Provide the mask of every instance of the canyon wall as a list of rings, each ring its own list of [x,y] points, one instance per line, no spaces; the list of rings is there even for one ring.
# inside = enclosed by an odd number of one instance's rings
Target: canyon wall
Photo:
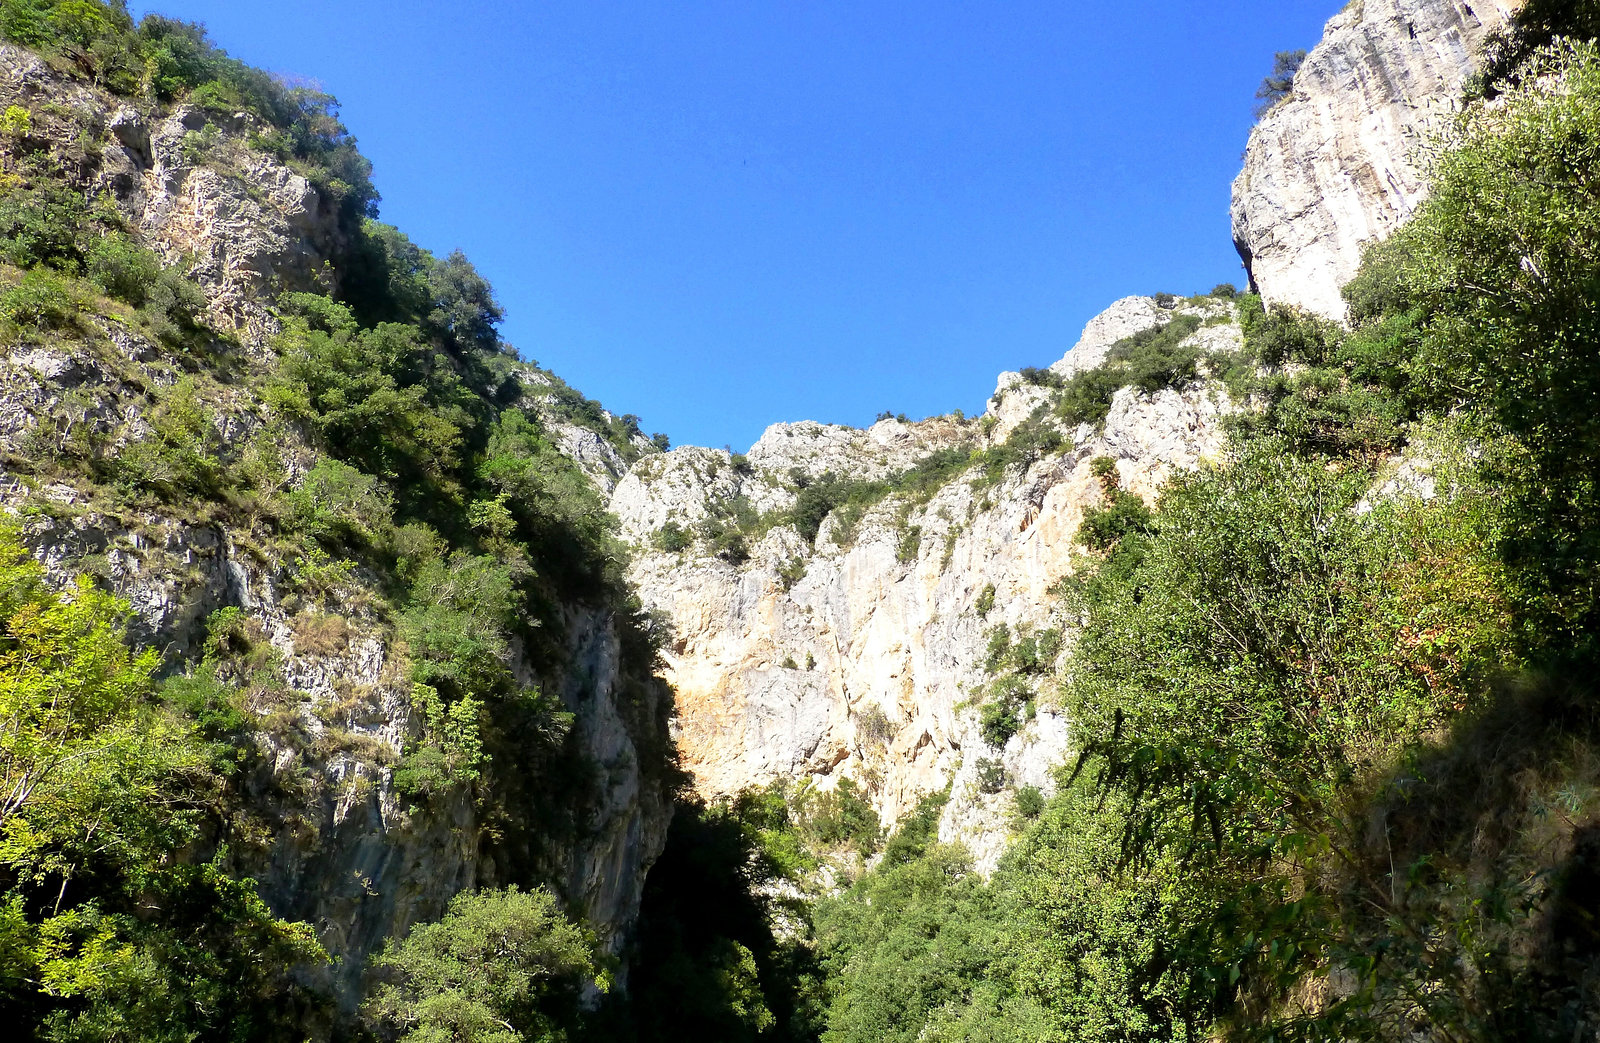
[[[1073,571],[1077,523],[1104,495],[1089,463],[1100,455],[1114,458],[1122,486],[1149,498],[1174,470],[1193,469],[1220,451],[1228,396],[1214,381],[1183,391],[1117,391],[1104,425],[1066,425],[1048,409],[1059,389],[1005,373],[983,418],[937,417],[912,424],[887,418],[864,430],[811,423],[773,425],[743,458],[692,446],[640,460],[617,486],[610,503],[639,550],[631,574],[646,605],[668,614],[675,632],[665,673],[678,695],[677,746],[700,791],[713,796],[786,779],[829,788],[845,777],[861,783],[886,823],[954,780],[941,829],[973,847],[980,864],[990,868],[1004,843],[1010,791],[1025,784],[1051,790],[1052,770],[1070,748],[1070,730],[1050,690],[1036,692],[1033,717],[1000,749],[986,744],[976,724],[989,641],[1000,623],[1016,635],[1060,626],[1052,588]],[[703,538],[675,552],[659,549],[666,525],[691,528],[739,507],[777,519],[813,481],[881,481],[942,450],[996,451],[1026,422],[1054,430],[1060,447],[997,469],[975,463],[931,491],[889,491],[855,518],[835,509],[808,541],[791,522],[762,526],[745,562],[719,557]],[[1168,302],[1129,297],[1091,321],[1077,346],[1052,368],[1057,376],[1098,365],[1113,342],[1188,314],[1205,323],[1189,339],[1207,351],[1232,352],[1241,340],[1232,304],[1213,300]],[[980,784],[978,774],[1000,763],[1007,784]]]

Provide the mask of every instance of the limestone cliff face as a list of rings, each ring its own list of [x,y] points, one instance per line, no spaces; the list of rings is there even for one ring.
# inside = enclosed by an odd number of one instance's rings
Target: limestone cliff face
[[[1243,168],[1232,189],[1233,236],[1255,284],[1267,301],[1291,304],[1340,320],[1345,309],[1338,290],[1356,273],[1364,246],[1387,236],[1412,213],[1425,194],[1425,172],[1418,148],[1434,123],[1454,109],[1467,80],[1474,72],[1485,36],[1505,26],[1521,0],[1353,0],[1327,24],[1322,41],[1310,51],[1295,78],[1292,94],[1266,114],[1251,134]]]
[[[651,537],[669,521],[692,527],[741,497],[762,510],[793,503],[797,475],[881,479],[942,448],[994,446],[1044,403],[1051,391],[1007,377],[982,419],[936,418],[911,425],[887,419],[864,431],[810,423],[773,426],[750,451],[742,471],[726,452],[690,447],[640,461],[618,485],[611,505],[641,549],[632,576],[648,606],[668,613],[675,631],[666,674],[678,693],[678,746],[701,791],[715,795],[780,779],[812,779],[824,788],[847,776],[864,784],[883,818],[893,821],[925,794],[955,781],[941,831],[972,846],[981,866],[991,867],[1005,841],[1009,795],[985,792],[976,779],[984,760],[1002,763],[1010,786],[1052,787],[1051,770],[1070,748],[1070,730],[1048,691],[1038,693],[1038,714],[1002,749],[989,748],[978,732],[975,707],[989,634],[1001,622],[1016,630],[1049,625],[1056,603],[1049,590],[1073,569],[1074,535],[1086,507],[1102,502],[1089,462],[1098,455],[1114,457],[1124,486],[1149,497],[1175,469],[1192,469],[1221,448],[1220,418],[1231,408],[1217,385],[1146,395],[1127,388],[1117,394],[1104,425],[1064,430],[1062,448],[990,480],[979,467],[954,477],[925,500],[892,493],[854,520],[835,510],[809,543],[790,525],[775,526],[753,546],[750,560],[733,565],[696,546],[678,554],[651,550]],[[1169,321],[1176,313],[1147,298],[1128,298],[1091,322],[1077,348],[1056,366],[1058,373],[1098,364],[1113,341]],[[1240,335],[1228,304],[1181,305],[1212,322],[1192,338],[1222,351],[1238,345]]]
[[[457,890],[505,882],[509,861],[468,793],[408,801],[394,789],[394,764],[422,727],[413,715],[405,645],[385,612],[377,578],[356,567],[312,579],[265,536],[262,520],[191,505],[133,510],[114,505],[92,481],[41,482],[0,466],[0,509],[22,516],[25,538],[59,583],[86,572],[133,603],[135,638],[161,652],[170,669],[200,653],[207,619],[220,608],[240,610],[243,636],[264,668],[248,689],[262,767],[245,785],[265,829],[256,848],[233,853],[279,915],[311,921],[337,962],[320,979],[343,1003],[354,1003],[367,956],[417,922],[437,918]],[[49,151],[84,200],[108,199],[140,242],[171,263],[185,258],[206,298],[208,325],[236,341],[217,349],[244,369],[271,360],[275,297],[286,291],[329,292],[342,232],[338,216],[316,187],[273,156],[250,146],[250,117],[219,118],[194,109],[139,108],[70,79],[25,50],[0,44],[0,110],[15,105],[31,112],[30,148]],[[671,802],[662,770],[669,696],[646,666],[630,660],[619,623],[604,611],[573,604],[563,609],[556,653],[512,664],[523,681],[558,694],[572,718],[573,747],[597,770],[573,829],[517,856],[520,870],[531,863],[618,946],[636,915],[645,873],[663,847]],[[166,350],[109,307],[71,335],[20,331],[18,343],[0,346],[0,459],[29,458],[93,441],[115,454],[151,435],[151,395],[188,378]],[[520,407],[540,414],[560,445],[604,492],[628,466],[619,447],[552,410],[549,374],[522,365]],[[197,380],[195,388],[223,450],[235,454],[262,430],[270,411],[235,381]],[[315,461],[315,451],[290,431],[276,448],[291,483]],[[490,787],[510,786],[525,766],[508,756],[489,765]]]

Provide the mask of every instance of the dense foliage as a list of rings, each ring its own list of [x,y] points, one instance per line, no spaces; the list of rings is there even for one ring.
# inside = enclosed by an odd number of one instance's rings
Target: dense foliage
[[[375,990],[367,1008],[370,1019],[400,1029],[400,1043],[465,1040],[477,1043],[560,1043],[581,1020],[580,993],[587,983],[608,983],[595,938],[565,916],[553,895],[543,890],[521,892],[515,886],[501,891],[461,892],[440,920],[414,928],[402,941],[392,942],[374,964],[386,981]]]
[[[249,881],[232,878],[220,860],[185,860],[173,856],[226,827],[228,815],[221,798],[232,757],[208,733],[204,704],[176,685],[165,700],[152,679],[156,656],[131,652],[125,639],[129,608],[82,579],[68,593],[55,593],[10,526],[0,531],[0,901],[0,996],[16,1028],[61,1040],[188,1040],[198,1038],[270,1038],[274,1004],[293,991],[283,971],[296,963],[326,959],[309,926],[283,922],[270,913]]]
[[[394,816],[471,806],[472,834],[461,838],[509,889],[461,896],[441,925],[419,925],[379,962],[373,1031],[411,1038],[551,1039],[578,1023],[578,996],[606,972],[593,940],[545,889],[589,825],[604,775],[570,734],[573,713],[545,687],[568,676],[568,627],[589,612],[616,635],[615,702],[635,743],[643,785],[669,790],[676,778],[656,660],[661,634],[623,585],[624,551],[594,485],[558,447],[552,426],[567,421],[596,430],[626,457],[642,452],[637,418],[615,418],[537,367],[520,362],[496,330],[503,313],[490,285],[459,252],[439,258],[375,219],[376,192],[331,98],[247,67],[211,45],[200,28],[93,0],[3,0],[0,34],[35,51],[58,72],[123,97],[148,115],[187,105],[244,127],[229,148],[269,153],[313,182],[337,214],[328,268],[272,305],[281,331],[267,344],[218,331],[186,259],[165,265],[111,196],[90,194],[107,127],[46,98],[0,115],[0,341],[56,351],[99,367],[94,391],[69,389],[3,463],[31,487],[61,482],[76,507],[41,499],[29,509],[47,526],[86,511],[134,534],[162,520],[222,537],[272,579],[299,654],[344,652],[352,622],[383,640],[413,725],[401,755],[355,726],[365,695],[355,684],[311,708],[258,619],[233,604],[156,654],[130,648],[127,607],[100,590],[112,573],[102,557],[65,595],[52,592],[9,528],[0,537],[0,892],[0,1003],[26,1038],[103,1041],[302,1038],[306,1025],[350,1020],[332,1008],[329,976],[360,980],[361,968],[333,970],[311,927],[274,916],[249,876],[313,837],[324,804],[366,801],[378,778],[393,779]],[[201,166],[223,135],[211,126],[183,141],[185,159]],[[275,909],[302,903],[309,918],[315,896],[275,894]]]

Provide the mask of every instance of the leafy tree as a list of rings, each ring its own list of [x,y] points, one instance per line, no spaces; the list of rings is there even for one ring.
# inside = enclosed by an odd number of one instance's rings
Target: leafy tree
[[[456,249],[444,261],[433,264],[428,276],[429,286],[435,305],[428,320],[463,352],[470,350],[494,351],[499,343],[495,327],[503,320],[503,312],[489,284],[460,251]]]
[[[611,980],[594,935],[565,916],[550,893],[541,889],[523,891],[512,888],[459,893],[439,922],[415,926],[403,940],[389,944],[373,965],[386,980],[375,992],[366,1009],[372,1022],[399,1031],[401,1043],[555,1043],[566,1039],[578,1021],[581,990],[591,982],[606,990]]]
[[[200,842],[208,803],[216,792],[215,759],[191,721],[156,703],[151,676],[158,657],[131,651],[126,642],[128,607],[81,578],[67,595],[48,589],[42,570],[20,545],[14,527],[0,530],[0,894],[0,991],[17,1028],[48,1040],[186,1040],[262,1033],[275,1020],[264,997],[285,992],[284,972],[296,964],[325,958],[308,927],[275,919],[247,880],[233,879],[219,863],[174,857]]]
[[[1511,435],[1518,448],[1500,474],[1517,503],[1518,520],[1502,550],[1518,570],[1526,597],[1541,604],[1546,632],[1588,650],[1600,624],[1600,485],[1600,420],[1590,406],[1600,392],[1600,369],[1592,346],[1600,341],[1600,292],[1593,259],[1600,248],[1600,207],[1594,206],[1596,149],[1600,134],[1600,54],[1593,43],[1566,42],[1537,55],[1513,78],[1496,107],[1474,110],[1461,121],[1451,147],[1437,161],[1431,200],[1397,238],[1388,255],[1404,300],[1419,311],[1420,331],[1413,370],[1434,398],[1469,403],[1494,429]]]
[[[815,913],[818,947],[831,991],[824,1040],[828,1043],[867,1043],[871,1041],[913,1041],[922,1037],[929,1020],[964,1007],[982,981],[1002,977],[1006,957],[1000,945],[1000,919],[995,910],[995,897],[972,872],[964,850],[935,844],[914,860],[901,862],[865,876],[841,896],[819,902]]]

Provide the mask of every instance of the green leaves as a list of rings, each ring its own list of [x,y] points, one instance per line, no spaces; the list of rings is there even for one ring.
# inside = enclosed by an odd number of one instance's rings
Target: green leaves
[[[55,594],[10,527],[0,530],[0,886],[0,992],[30,1020],[44,1039],[188,1039],[242,1032],[259,1016],[261,998],[288,966],[326,958],[308,927],[276,920],[249,882],[230,877],[219,860],[197,864],[180,856],[201,840],[206,810],[217,789],[214,750],[189,719],[154,701],[151,677],[158,660],[154,653],[134,654],[126,645],[127,605],[82,580],[67,594]],[[208,693],[203,679],[177,682],[178,703],[204,713],[208,727],[231,730],[238,718],[217,717],[214,676]]]
[[[605,990],[611,981],[594,936],[562,914],[553,896],[541,888],[526,892],[513,888],[460,893],[451,900],[447,913],[436,923],[416,925],[402,941],[390,943],[373,965],[386,979],[367,1006],[368,1017],[399,1032],[402,1043],[553,1043],[564,1039],[577,1019],[579,990],[590,982]]]

